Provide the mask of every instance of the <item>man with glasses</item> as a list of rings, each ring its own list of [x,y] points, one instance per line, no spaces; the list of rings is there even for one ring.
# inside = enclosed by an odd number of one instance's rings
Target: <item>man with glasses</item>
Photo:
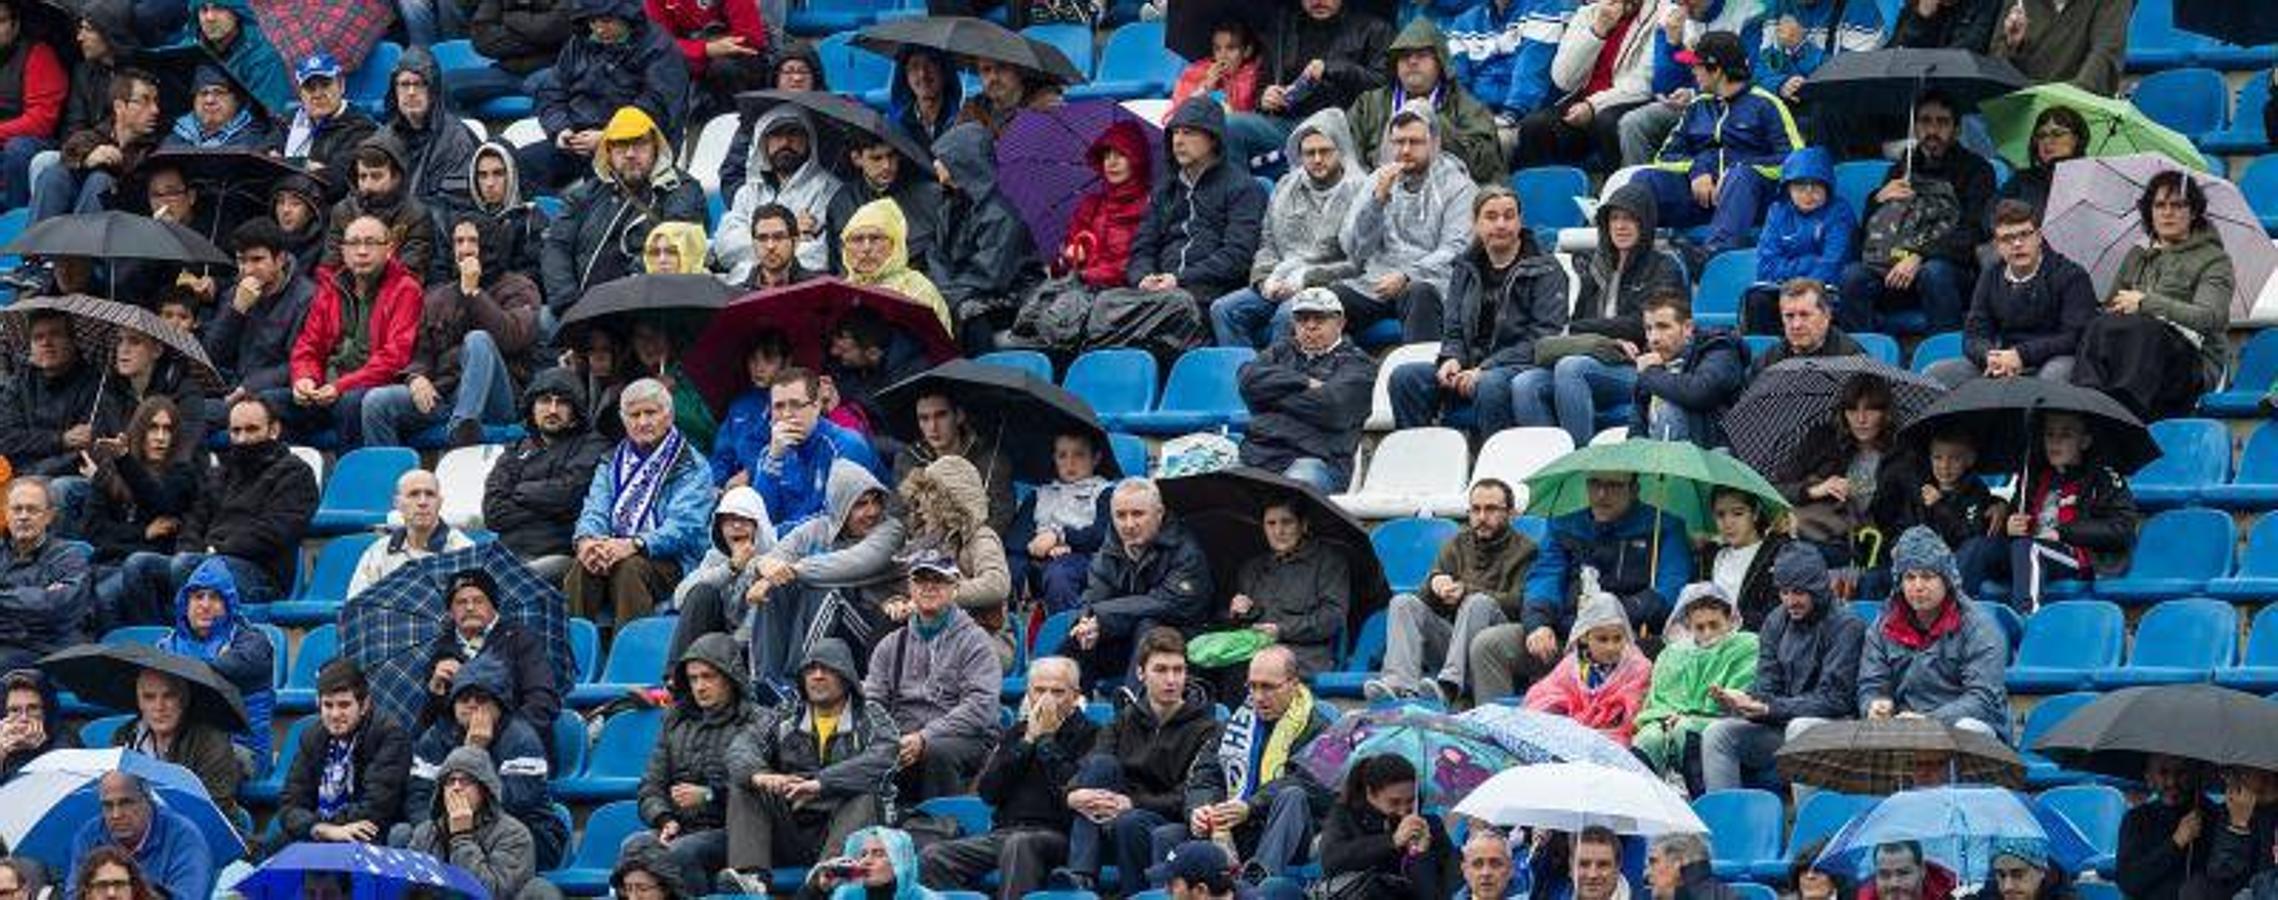
[[[430,49],[421,42],[407,48],[392,71],[383,132],[393,137],[403,150],[409,194],[432,206],[466,203],[470,198],[469,165],[480,142],[461,118],[450,110],[442,71]]]
[[[929,798],[964,793],[998,741],[998,697],[1004,677],[996,640],[954,602],[962,573],[949,554],[927,549],[910,562],[907,591],[913,609],[907,622],[881,639],[871,653],[862,695],[886,706],[899,730],[896,802],[913,806]],[[1032,745],[1040,735],[1029,734],[1017,739]]]
[[[70,856],[73,868],[65,883],[78,883],[78,863],[99,846],[111,846],[133,857],[145,878],[152,884],[164,885],[170,896],[188,898],[209,896],[214,886],[215,864],[199,826],[182,814],[158,806],[146,781],[118,770],[103,774],[98,782],[100,816],[81,825],[72,842]]]
[[[394,257],[396,239],[385,220],[367,212],[345,224],[340,243],[341,264],[318,267],[316,292],[291,354],[289,391],[264,392],[285,411],[288,424],[301,433],[318,432],[328,425],[337,429],[345,446],[360,444],[362,398],[369,390],[395,382],[410,361],[422,313],[423,293],[418,276]]]
[[[805,281],[818,275],[803,268],[797,257],[799,234],[797,216],[789,208],[777,203],[767,203],[756,208],[752,214],[750,230],[754,251],[755,263],[744,287],[755,290],[787,286]]]
[[[39,861],[28,857],[0,857],[0,900],[34,900],[46,896],[45,870]]]
[[[2048,381],[2069,382],[2083,329],[2100,312],[2094,285],[2084,268],[2046,246],[2035,209],[2020,200],[2003,200],[1994,208],[1993,241],[2002,263],[1980,273],[1963,330],[1963,357],[1934,363],[1927,374],[1952,388],[1978,377],[1995,378],[2035,376]]]
[[[1390,604],[1383,674],[1363,685],[1368,699],[1425,698],[1452,704],[1468,686],[1469,649],[1477,635],[1521,616],[1522,587],[1539,552],[1535,541],[1511,528],[1516,498],[1510,484],[1488,477],[1470,487],[1467,527],[1442,545],[1418,592],[1395,595]]]
[[[882,466],[864,436],[824,417],[820,401],[823,392],[817,372],[792,365],[777,372],[769,386],[770,437],[763,455],[742,472],[763,500],[781,535],[797,525],[824,512],[827,503],[829,472],[834,462],[843,459],[874,473]]]
[[[275,151],[287,160],[304,162],[310,170],[332,170],[324,176],[336,184],[348,177],[356,148],[377,131],[378,125],[358,107],[346,102],[340,64],[328,54],[319,53],[301,60],[293,70],[299,104]],[[270,108],[284,109],[281,103]]]
[[[0,543],[0,610],[9,624],[0,628],[0,669],[11,670],[35,665],[41,656],[74,644],[80,639],[80,621],[86,612],[87,587],[91,582],[87,552],[77,543],[57,539],[50,529],[56,518],[56,504],[47,479],[20,476],[5,487],[6,540]]]
[[[1853,334],[1876,330],[1881,310],[1913,308],[1923,313],[1930,333],[1959,330],[1968,304],[1962,287],[1976,277],[1976,248],[1985,241],[1986,208],[1997,190],[1993,169],[1985,159],[1959,145],[1956,101],[1939,91],[1931,89],[1916,98],[1914,118],[1915,147],[1907,159],[1892,167],[1885,183],[1873,194],[1865,210],[1861,260],[1844,268],[1839,294],[1838,321]],[[1890,206],[1903,206],[1904,214],[1882,211]]]
[[[76,747],[76,736],[62,726],[62,717],[52,684],[37,670],[24,667],[0,676],[0,695],[5,695],[4,717],[0,717],[0,784],[10,780],[30,761],[49,750]]]
[[[1301,680],[1297,656],[1286,647],[1276,644],[1262,649],[1251,659],[1247,678],[1248,698],[1229,718],[1216,745],[1197,755],[1186,786],[1187,821],[1157,829],[1154,845],[1165,848],[1192,838],[1234,843],[1243,856],[1269,876],[1282,876],[1304,856],[1320,818],[1334,801],[1332,793],[1295,762],[1296,753],[1330,725],[1324,709]]]
[[[66,138],[60,152],[60,164],[47,168],[36,177],[30,217],[33,222],[64,213],[101,211],[109,207],[116,182],[138,166],[143,158],[156,149],[162,136],[158,85],[155,77],[146,71],[131,68],[114,71],[109,82],[109,116]]]

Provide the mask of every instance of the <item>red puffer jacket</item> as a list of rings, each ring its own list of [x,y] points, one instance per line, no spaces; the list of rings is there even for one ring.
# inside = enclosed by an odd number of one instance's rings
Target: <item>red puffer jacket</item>
[[[1086,153],[1094,171],[1100,171],[1105,152],[1111,148],[1131,162],[1131,176],[1120,185],[1104,184],[1080,200],[1063,242],[1061,261],[1076,268],[1080,281],[1093,288],[1123,287],[1131,246],[1145,218],[1148,203],[1152,154],[1144,133],[1134,122],[1122,121],[1108,128]]]

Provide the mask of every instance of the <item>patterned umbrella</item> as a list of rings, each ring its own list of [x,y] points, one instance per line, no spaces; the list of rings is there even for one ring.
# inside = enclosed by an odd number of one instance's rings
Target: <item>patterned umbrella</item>
[[[1518,757],[1481,730],[1460,718],[1414,705],[1345,715],[1300,751],[1298,763],[1324,784],[1340,784],[1353,761],[1380,754],[1392,754],[1406,759],[1417,768],[1424,804],[1451,807],[1497,771],[1520,763]]]
[[[498,542],[482,542],[472,547],[413,560],[347,601],[338,616],[343,656],[356,662],[367,676],[377,708],[408,727],[426,701],[427,665],[434,641],[450,626],[445,591],[452,574],[471,569],[485,570],[496,583],[501,595],[494,598],[501,620],[524,628],[539,636],[548,653],[556,685],[565,686],[576,683],[566,624],[566,599],[556,587],[538,576]]]
[[[328,0],[322,3],[309,3],[298,0],[247,0],[261,27],[261,37],[274,47],[285,66],[293,66],[310,55],[320,52],[331,54],[345,72],[357,72],[387,32],[396,17],[395,5],[387,0]]]
[[[2191,171],[2164,156],[2136,155],[2067,160],[2058,164],[2053,178],[2043,227],[2049,247],[2090,270],[2098,298],[2109,296],[2122,261],[2130,250],[2149,241],[2137,207],[2144,188],[2156,174],[2184,170],[2206,194],[2206,218],[2219,235],[2235,274],[2230,315],[2241,320],[2249,314],[2263,286],[2278,272],[2278,251],[2263,229],[2261,221],[2235,183],[2213,175]]]
[[[285,900],[309,895],[304,889],[311,876],[345,876],[350,897],[393,900],[409,896],[434,896],[438,888],[444,896],[479,897],[487,893],[469,871],[419,851],[366,844],[301,842],[287,845],[232,888],[247,900]]]
[[[122,303],[77,294],[28,298],[0,310],[0,355],[19,360],[28,351],[31,314],[43,311],[58,312],[70,317],[80,359],[103,362],[102,371],[108,373],[112,368],[108,364],[121,330],[137,333],[154,340],[164,348],[163,359],[184,366],[203,392],[217,396],[228,389],[198,339],[146,309]]]
[[[1773,365],[1751,381],[1739,400],[1725,414],[1723,422],[1734,455],[1774,482],[1791,479],[1806,437],[1833,419],[1839,397],[1855,379],[1877,376],[1890,385],[1893,404],[1887,430],[1893,434],[1937,400],[1944,390],[1941,384],[1923,375],[1885,365],[1864,355],[1828,358],[1795,358]]]
[[[1792,782],[1856,794],[1888,794],[1919,786],[1952,783],[1972,783],[2022,787],[2025,767],[2016,752],[1990,735],[1958,729],[1928,717],[1829,722],[1812,727],[1785,744],[1775,756],[1780,776]]]
[[[214,860],[232,860],[245,855],[244,843],[197,776],[187,768],[124,748],[53,750],[29,761],[0,791],[0,838],[18,856],[50,861],[71,860],[73,841],[81,828],[101,815],[99,782],[102,775],[119,770],[140,778],[148,785],[162,808],[190,819]]]
[[[1000,180],[1000,190],[1028,226],[1039,255],[1047,259],[1056,258],[1077,205],[1103,183],[1087,159],[1089,149],[1115,122],[1133,121],[1147,138],[1148,147],[1160,147],[1160,130],[1112,100],[1075,102],[1051,109],[1026,111],[1014,118],[997,144],[998,171],[1020,173],[1019,177]],[[1159,164],[1165,153],[1154,153],[1152,158]]]
[[[1517,757],[1518,763],[1528,765],[1557,762],[1589,763],[1651,775],[1650,769],[1631,752],[1595,730],[1566,717],[1499,703],[1480,706],[1463,713],[1458,717],[1483,732]]]

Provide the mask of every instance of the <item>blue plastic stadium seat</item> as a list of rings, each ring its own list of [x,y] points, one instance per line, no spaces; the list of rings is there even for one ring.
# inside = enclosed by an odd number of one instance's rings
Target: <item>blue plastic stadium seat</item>
[[[1759,359],[1782,343],[1782,337],[1775,335],[1755,334],[1743,335],[1743,340],[1751,360]]]
[[[1122,427],[1135,433],[1170,436],[1229,427],[1239,430],[1247,424],[1249,413],[1239,391],[1239,371],[1256,356],[1256,351],[1246,347],[1209,347],[1187,351],[1174,362],[1159,404],[1153,410],[1128,414],[1122,420]]]
[[[2038,787],[2081,782],[2091,778],[2088,774],[2062,768],[2056,762],[2030,749],[2034,744],[2058,724],[2085,705],[2098,699],[2102,694],[2091,691],[2080,691],[2045,697],[2026,714],[2018,734],[2017,746],[2020,756],[2026,765],[2028,786]]]
[[[308,728],[318,725],[321,720],[316,715],[301,716],[293,722],[277,745],[278,758],[265,776],[241,782],[238,792],[239,799],[248,805],[261,808],[273,808],[279,803],[285,779],[297,756],[299,745]]]
[[[2178,507],[2196,502],[2203,490],[2223,484],[2229,478],[2231,447],[2228,429],[2223,423],[2203,418],[2158,420],[2150,425],[2150,433],[2162,454],[2129,477],[2130,490],[2139,505],[2154,509]]]
[[[1314,691],[1324,697],[1360,697],[1365,682],[1375,676],[1381,664],[1386,642],[1388,622],[1386,609],[1377,609],[1366,618],[1338,671],[1318,673],[1314,680]]]
[[[2267,604],[2260,608],[2252,618],[2248,640],[2240,661],[2236,667],[2218,669],[2215,673],[2215,682],[2223,686],[2260,693],[2278,688],[2278,604]]]
[[[596,678],[599,661],[599,636],[597,626],[590,620],[579,617],[572,617],[567,620],[566,628],[578,685],[590,683]]]
[[[2268,71],[2251,75],[2238,92],[2233,108],[2235,112],[2229,127],[2208,137],[2199,144],[2206,154],[2249,154],[2262,152],[2270,148],[2271,142],[2261,112],[2268,100],[2270,91]],[[2251,204],[2256,198],[2250,193],[2248,197]]]
[[[585,760],[587,733],[586,723],[574,711],[560,710],[551,726],[548,738],[552,770],[564,773],[575,773],[582,769]]]
[[[835,37],[876,21],[879,7],[887,5],[870,0],[808,0],[794,6],[787,19],[788,28],[795,34],[806,36],[830,34]],[[846,90],[834,79],[828,82],[836,89]]]
[[[569,692],[569,703],[581,707],[598,705],[630,691],[660,685],[667,663],[666,659],[672,634],[677,622],[677,616],[653,616],[636,620],[618,629],[609,646],[608,657],[602,671],[594,683],[578,685]]]
[[[1516,171],[1510,177],[1510,186],[1521,202],[1522,217],[1527,226],[1538,229],[1583,227],[1588,224],[1574,198],[1591,196],[1588,177],[1581,169],[1569,166],[1542,166]]]
[[[1371,543],[1394,593],[1412,593],[1418,590],[1442,544],[1460,531],[1460,526],[1446,518],[1404,517],[1385,522],[1371,533]]]
[[[316,708],[317,675],[325,664],[337,657],[339,649],[337,625],[328,622],[306,632],[296,650],[283,688],[276,693],[277,710],[288,713],[308,713]]]
[[[172,631],[171,626],[159,625],[131,625],[113,628],[102,636],[101,643],[114,646],[133,644],[152,646]]]
[[[2129,660],[2124,667],[2097,672],[2092,680],[2099,689],[2209,681],[2215,670],[2229,667],[2235,657],[2238,631],[2237,612],[2230,604],[2206,598],[2191,598],[2168,601],[2155,606],[2139,621]]]
[[[1091,82],[1071,88],[1067,95],[1073,100],[1092,98],[1135,99],[1168,95],[1187,61],[1165,47],[1165,22],[1157,21],[1125,24],[1110,34],[1101,51],[1095,77]]]
[[[384,524],[390,511],[397,477],[419,466],[417,453],[406,447],[365,447],[350,451],[339,458],[325,482],[319,505],[310,524],[310,532],[315,535],[334,535],[369,529]]]
[[[12,242],[29,226],[29,207],[19,207],[0,214],[0,245]],[[23,261],[17,256],[0,256],[0,269],[11,270],[19,267]]]
[[[585,827],[574,847],[567,853],[563,867],[544,874],[544,879],[565,893],[574,896],[599,896],[609,891],[609,878],[618,860],[620,847],[624,840],[645,828],[639,817],[637,801],[619,800],[599,807],[586,820]]]
[[[1152,471],[1149,449],[1144,439],[1124,432],[1110,432],[1109,436],[1112,453],[1123,475],[1127,477],[1144,477]]]
[[[1402,344],[1404,336],[1400,322],[1395,317],[1378,320],[1360,329],[1353,337],[1358,344],[1367,349],[1378,349]]]
[[[1872,332],[1863,332],[1850,336],[1860,344],[1866,355],[1876,361],[1895,368],[1902,364],[1902,354],[1897,339],[1891,335]]]
[[[1053,381],[1053,367],[1050,358],[1041,352],[1030,350],[1006,350],[989,353],[975,358],[973,362],[1020,370],[1048,383]]]
[[[663,710],[648,708],[617,713],[605,721],[579,773],[575,777],[555,779],[552,784],[554,794],[559,799],[574,803],[590,803],[629,798],[635,794],[647,760],[658,741],[662,722]]]
[[[1027,648],[1026,658],[1034,659],[1039,657],[1057,655],[1065,643],[1075,621],[1080,617],[1081,610],[1069,609],[1051,614],[1037,628],[1033,640]],[[1024,695],[1027,683],[1025,669],[1021,669],[1003,677],[1001,695],[1009,702],[1015,702]]]
[[[347,101],[356,105],[375,118],[383,117],[393,68],[402,55],[404,49],[400,44],[384,41],[374,46],[361,65],[346,75],[343,90]]]
[[[2225,509],[2240,510],[2260,510],[2278,508],[2278,428],[2266,422],[2255,429],[2246,442],[2240,455],[2237,470],[2227,483],[2205,487],[2200,494],[2201,502]]]
[[[2138,551],[2126,576],[2095,582],[2095,595],[2125,603],[2147,603],[2205,592],[2210,581],[2228,574],[2237,536],[2229,514],[2200,507],[2162,511],[2148,519],[2138,531]]]
[[[840,30],[815,43],[815,49],[822,62],[826,81],[836,93],[859,94],[889,88],[894,63],[886,57],[855,47],[852,43],[852,32]],[[825,4],[831,0],[817,0]]]
[[[2118,666],[2122,660],[2126,617],[2119,607],[2106,601],[2082,599],[2044,605],[2028,620],[2022,646],[2006,674],[2007,687],[2012,693],[2049,694],[2089,689],[2094,672]]]
[[[135,718],[132,714],[118,714],[89,719],[82,724],[77,732],[81,747],[102,748],[111,746],[119,730]]]
[[[1090,350],[1076,358],[1065,373],[1063,387],[1089,403],[1103,426],[1112,429],[1120,429],[1128,416],[1154,408],[1158,375],[1155,358],[1144,351],[1133,349]]]
[[[1873,195],[1887,178],[1892,163],[1886,160],[1860,160],[1840,163],[1835,167],[1834,188],[1836,196],[1849,204],[1855,216],[1863,219],[1867,206]]]
[[[2201,398],[2200,410],[2203,415],[2220,418],[2253,418],[2262,416],[2259,406],[2260,399],[2278,379],[2278,327],[2257,332],[2242,347],[2238,366],[2231,375],[2228,389],[2207,394]]]
[[[2225,128],[2230,94],[2221,74],[2206,68],[2184,68],[2154,73],[2140,81],[2128,98],[2149,118],[2195,141]]]
[[[1719,879],[1737,879],[1746,877],[1758,868],[1781,861],[1781,827],[1786,817],[1781,797],[1768,791],[1752,789],[1708,791],[1692,801],[1692,808],[1706,826],[1713,839],[1712,871]]]
[[[319,549],[305,581],[289,599],[270,604],[268,608],[270,620],[286,626],[311,626],[332,621],[348,598],[348,587],[356,566],[365,549],[377,540],[377,535],[370,533],[344,535],[329,540]]]
[[[2171,0],[2145,0],[2136,4],[2130,20],[2126,45],[2125,70],[2131,72],[2151,71],[2189,65],[2195,53],[2211,44],[2210,40],[2195,33],[2180,30],[2175,27]]]
[[[2278,154],[2265,154],[2254,159],[2247,167],[2237,181],[2237,186],[2244,195],[2266,231],[2278,231]],[[2253,115],[2260,119],[2259,105]]]
[[[1926,336],[1916,345],[1910,365],[1911,369],[1918,373],[1926,373],[1931,366],[1940,361],[1963,357],[1963,335],[1958,332],[1946,332]]]
[[[1821,790],[1811,792],[1798,806],[1781,858],[1761,863],[1752,867],[1749,875],[1759,881],[1785,879],[1788,874],[1789,860],[1806,848],[1830,838],[1853,818],[1873,808],[1879,798]]]
[[[976,795],[956,795],[932,798],[918,804],[914,811],[957,822],[960,835],[983,835],[993,829],[994,810],[986,801]]]
[[[1086,24],[1067,23],[1033,25],[1019,30],[1022,35],[1057,49],[1082,72],[1088,77],[1094,70],[1094,34],[1092,28]]]
[[[2115,862],[2121,822],[2128,808],[2127,798],[2116,787],[2100,784],[2083,784],[2052,788],[2042,793],[2035,799],[2044,810],[2057,814],[2072,824],[2096,853],[2086,861],[2087,866],[2109,877]]]
[[[1729,328],[1738,326],[1742,294],[1755,280],[1757,257],[1755,250],[1732,250],[1718,254],[1703,267],[1693,312],[1696,324],[1705,327]]]
[[[2212,579],[2206,593],[2217,598],[2238,601],[2278,599],[2278,516],[2266,515],[2257,520],[2250,532],[2244,552],[2240,553],[2238,570],[2234,576]]]

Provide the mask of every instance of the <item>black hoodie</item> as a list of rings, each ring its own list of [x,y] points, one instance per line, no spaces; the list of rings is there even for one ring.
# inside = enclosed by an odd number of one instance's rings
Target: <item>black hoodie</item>
[[[638,794],[640,820],[654,828],[676,821],[684,832],[724,828],[731,781],[726,750],[736,737],[759,720],[760,712],[745,696],[743,672],[747,669],[741,648],[729,634],[714,632],[695,639],[677,662],[671,692],[674,700],[640,783]],[[688,687],[687,667],[699,661],[723,675],[730,695],[719,707],[708,710],[698,706]],[[670,791],[675,784],[697,784],[711,792],[705,802],[696,809],[681,808],[672,802]]]
[[[324,262],[336,267],[342,264],[341,242],[347,225],[360,215],[372,214],[387,224],[397,244],[393,255],[417,278],[425,282],[435,258],[436,226],[426,206],[411,193],[413,186],[410,166],[404,146],[388,132],[380,132],[367,137],[358,147],[374,147],[388,155],[403,176],[394,190],[383,196],[368,198],[352,190],[330,209]],[[347,154],[350,168],[339,174],[354,183],[354,154]]]
[[[525,559],[570,553],[573,528],[598,463],[610,442],[590,430],[583,417],[586,404],[582,377],[569,368],[555,367],[538,373],[523,394],[521,410],[529,435],[502,453],[486,480],[483,508],[485,522],[506,547]],[[532,414],[537,399],[550,393],[570,399],[572,422],[561,434],[549,436],[538,431]]]
[[[1689,291],[1683,267],[1676,257],[1653,247],[1659,215],[1653,193],[1644,184],[1632,182],[1616,190],[1602,202],[1596,213],[1597,249],[1576,254],[1575,265],[1580,277],[1580,290],[1575,303],[1570,332],[1608,335],[1640,345],[1645,344],[1642,321],[1644,299],[1660,289]],[[1617,270],[1609,229],[1613,212],[1626,211],[1639,220],[1640,245]]]
[[[1159,721],[1145,697],[1127,687],[1120,690],[1116,715],[1098,735],[1091,750],[1094,755],[1113,758],[1119,765],[1124,779],[1121,785],[1099,785],[1128,795],[1134,808],[1151,810],[1171,820],[1184,820],[1186,777],[1197,754],[1209,751],[1217,745],[1221,726],[1205,690],[1198,683],[1190,682],[1181,706],[1166,719]]]
[[[1149,275],[1164,273],[1177,276],[1179,288],[1203,303],[1245,286],[1261,237],[1267,197],[1246,171],[1224,160],[1225,117],[1217,102],[1208,98],[1191,98],[1174,111],[1166,127],[1166,159],[1170,131],[1181,128],[1199,130],[1214,137],[1220,154],[1191,184],[1174,162],[1168,174],[1154,189],[1145,218],[1132,244],[1125,275],[1132,286]]]
[[[401,145],[410,197],[420,198],[428,206],[440,208],[468,198],[472,186],[467,182],[472,158],[479,141],[466,124],[449,106],[449,93],[440,67],[429,48],[416,45],[407,48],[390,74],[382,131]],[[395,76],[410,71],[420,76],[428,86],[430,107],[423,123],[413,123],[400,111],[392,85]],[[415,274],[428,274],[415,269]]]

